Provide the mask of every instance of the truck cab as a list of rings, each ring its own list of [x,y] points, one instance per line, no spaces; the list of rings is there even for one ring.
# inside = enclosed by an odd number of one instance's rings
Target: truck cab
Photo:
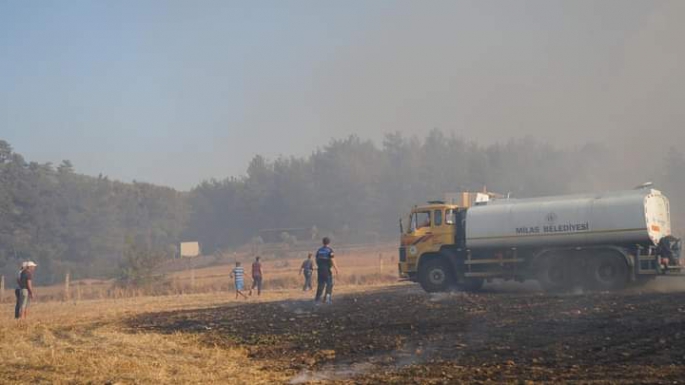
[[[480,279],[469,279],[458,273],[464,270],[461,266],[457,266],[465,257],[467,253],[465,242],[465,222],[467,210],[473,206],[487,203],[491,198],[498,197],[497,194],[482,192],[462,192],[458,193],[445,194],[444,200],[432,201],[420,206],[414,206],[408,216],[402,220],[399,255],[399,274],[401,278],[419,282],[426,291],[443,291],[451,284],[455,284],[466,290],[479,288],[484,282]]]
[[[399,267],[400,277],[416,281],[417,272],[421,256],[439,253],[444,245],[454,245],[457,238],[457,220],[460,207],[456,205],[448,204],[441,201],[431,201],[427,206],[414,206],[407,219],[407,227],[402,229],[400,250]]]

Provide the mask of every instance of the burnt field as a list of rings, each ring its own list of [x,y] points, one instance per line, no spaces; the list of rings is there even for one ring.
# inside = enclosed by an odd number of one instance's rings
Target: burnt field
[[[596,293],[572,295],[547,295],[536,292],[508,292],[491,289],[479,294],[456,293],[433,295],[424,293],[414,286],[400,285],[364,293],[338,295],[332,305],[315,306],[309,301],[274,301],[203,309],[143,314],[127,320],[125,325],[133,333],[189,333],[199,336],[200,343],[219,348],[244,349],[251,362],[262,371],[284,373],[291,383],[321,382],[370,384],[381,383],[415,384],[474,382],[520,382],[680,383],[685,375],[685,293]]]

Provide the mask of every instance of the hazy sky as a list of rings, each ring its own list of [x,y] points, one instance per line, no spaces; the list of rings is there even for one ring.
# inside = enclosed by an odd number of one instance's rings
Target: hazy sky
[[[333,138],[354,134],[380,142],[383,133],[394,131],[421,135],[435,127],[485,144],[530,134],[564,147],[595,141],[617,144],[628,153],[651,156],[640,149],[685,141],[685,1],[632,1],[286,1],[36,1],[0,0],[0,136],[29,159],[42,162],[71,159],[79,172],[128,180],[137,179],[186,189],[207,178],[242,174],[253,155],[307,155]]]

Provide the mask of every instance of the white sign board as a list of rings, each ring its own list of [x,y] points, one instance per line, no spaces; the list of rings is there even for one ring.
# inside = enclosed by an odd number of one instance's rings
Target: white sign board
[[[200,255],[200,247],[198,242],[184,242],[180,244],[180,253],[181,257],[196,257]]]

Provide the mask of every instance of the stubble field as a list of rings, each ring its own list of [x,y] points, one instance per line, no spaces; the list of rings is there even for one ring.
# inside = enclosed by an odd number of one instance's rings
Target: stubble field
[[[0,383],[117,384],[215,383],[220,384],[285,384],[310,383],[369,384],[384,383],[407,384],[495,383],[680,383],[685,373],[685,286],[678,278],[653,283],[644,289],[615,293],[579,293],[571,295],[543,295],[532,285],[488,285],[481,294],[427,294],[411,283],[340,284],[332,305],[314,306],[310,294],[295,288],[266,291],[262,297],[236,301],[231,292],[72,302],[39,302],[32,308],[31,319],[24,326],[14,323],[8,303],[0,321]]]

